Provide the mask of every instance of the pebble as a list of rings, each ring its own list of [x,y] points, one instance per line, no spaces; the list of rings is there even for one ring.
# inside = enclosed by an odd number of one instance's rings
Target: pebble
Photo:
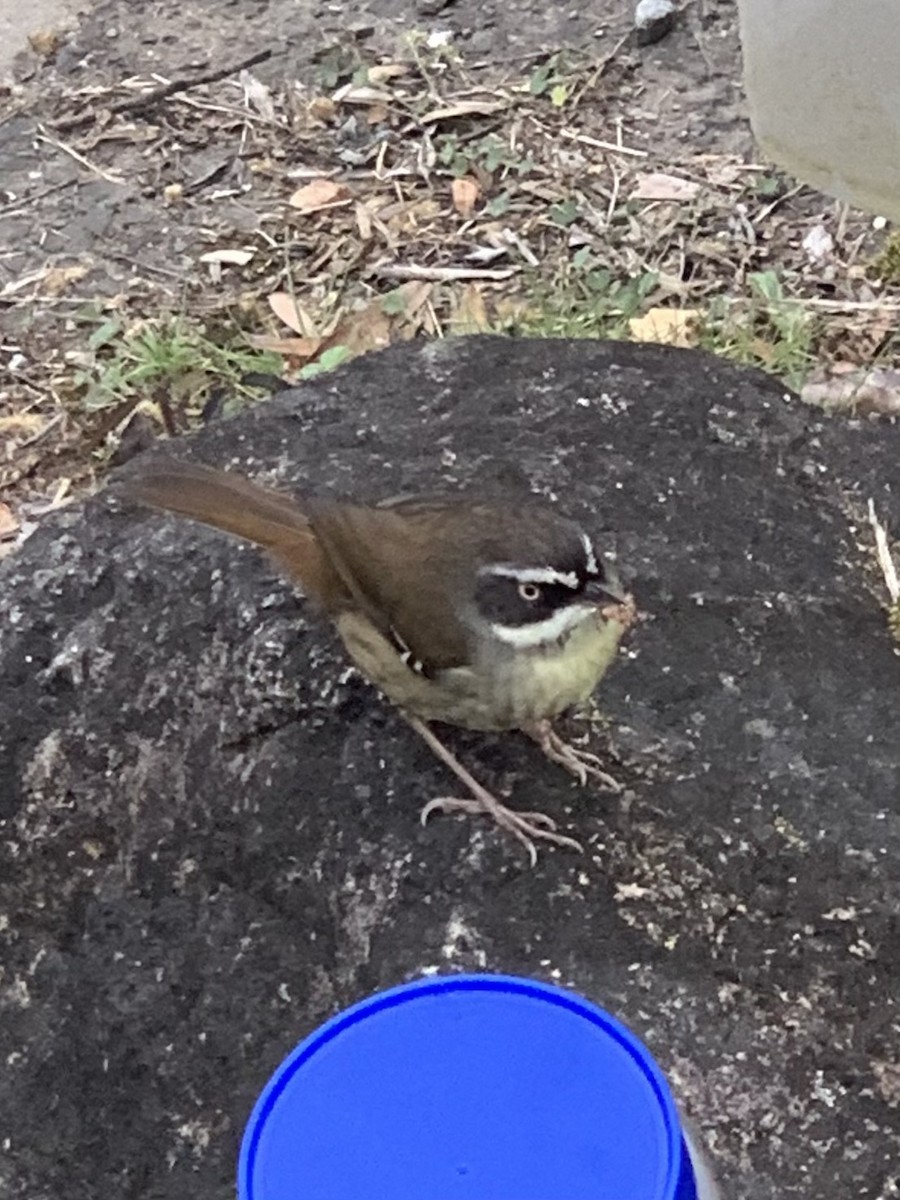
[[[659,41],[670,32],[675,22],[677,10],[674,0],[638,0],[635,10],[634,21],[638,45],[650,45]]]

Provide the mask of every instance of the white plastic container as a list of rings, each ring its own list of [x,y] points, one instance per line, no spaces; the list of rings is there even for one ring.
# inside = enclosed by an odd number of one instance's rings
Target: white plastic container
[[[900,0],[739,0],[745,79],[753,130],[763,150],[791,173],[823,191],[877,214],[900,221]]]

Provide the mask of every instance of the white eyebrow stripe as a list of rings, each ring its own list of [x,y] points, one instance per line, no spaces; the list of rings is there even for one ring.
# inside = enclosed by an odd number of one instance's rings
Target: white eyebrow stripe
[[[495,564],[481,568],[479,575],[492,575],[504,578],[511,578],[521,583],[548,584],[559,584],[574,590],[580,586],[579,578],[575,572],[560,572],[551,567],[529,568],[523,568],[502,564]]]
[[[519,626],[512,626],[499,623],[491,623],[491,632],[500,640],[519,649],[537,648],[542,645],[554,643],[576,626],[583,622],[586,616],[595,611],[594,606],[583,604],[572,604],[556,612],[551,616],[541,621]]]
[[[588,573],[594,575],[599,574],[599,568],[594,547],[592,541],[586,533],[582,533],[582,542],[585,550],[586,558],[586,562]]]

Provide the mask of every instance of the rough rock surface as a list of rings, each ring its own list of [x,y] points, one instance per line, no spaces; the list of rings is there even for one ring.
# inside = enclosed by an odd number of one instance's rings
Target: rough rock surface
[[[450,733],[468,763],[524,807],[544,807],[590,843],[588,855],[544,852],[536,869],[486,824],[440,817],[421,829],[417,808],[450,781],[400,719],[345,666],[330,634],[253,550],[198,527],[125,509],[105,495],[50,520],[3,570],[0,636],[0,1056],[0,1194],[10,1199],[227,1200],[243,1121],[271,1069],[301,1036],[337,1007],[428,968],[498,968],[569,982],[625,1018],[650,1043],[710,1145],[730,1197],[896,1196],[900,1155],[900,908],[897,780],[900,667],[885,626],[863,507],[872,495],[884,520],[900,526],[900,430],[889,425],[849,424],[803,409],[771,381],[697,353],[606,343],[476,339],[398,348],[360,361],[194,438],[179,451],[305,487],[374,496],[446,486],[513,464],[601,534],[610,533],[645,616],[599,698],[629,802],[579,789],[520,738]]]

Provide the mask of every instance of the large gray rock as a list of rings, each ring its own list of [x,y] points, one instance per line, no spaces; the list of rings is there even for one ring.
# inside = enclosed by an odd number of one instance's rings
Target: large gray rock
[[[630,802],[579,789],[519,737],[449,733],[470,766],[524,807],[544,807],[590,844],[587,856],[548,851],[531,871],[519,847],[485,823],[439,818],[420,828],[419,805],[453,785],[425,747],[344,663],[332,636],[254,550],[190,524],[124,509],[105,495],[50,520],[3,570],[0,676],[0,935],[4,943],[0,981],[0,1194],[13,1200],[130,1198],[227,1200],[243,1121],[271,1069],[302,1035],[336,1008],[429,967],[500,969],[567,981],[619,1014],[647,1039],[707,1137],[731,1197],[892,1196],[900,1160],[898,727],[900,670],[880,609],[863,506],[872,495],[884,520],[900,525],[900,435],[894,426],[844,423],[802,408],[771,381],[697,353],[605,343],[477,339],[401,347],[363,360],[197,436],[179,451],[306,487],[373,496],[460,484],[516,467],[600,534],[611,534],[645,617],[599,696]]]

